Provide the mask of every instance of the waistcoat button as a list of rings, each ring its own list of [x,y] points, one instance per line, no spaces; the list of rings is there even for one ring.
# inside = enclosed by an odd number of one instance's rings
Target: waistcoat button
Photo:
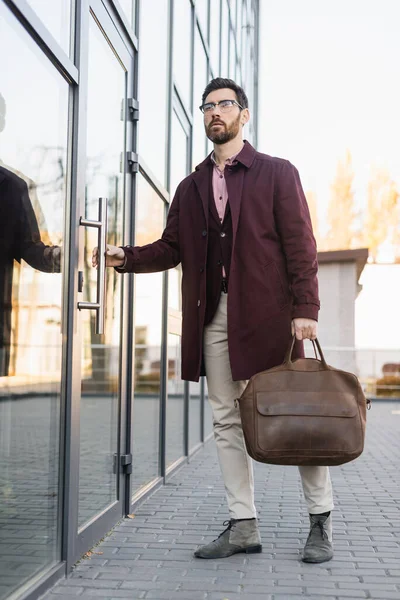
[[[204,238],[207,234],[207,231],[205,230],[202,231],[202,235]]]
[[[221,232],[220,236],[222,237],[222,238],[226,236],[226,233],[225,232]]]

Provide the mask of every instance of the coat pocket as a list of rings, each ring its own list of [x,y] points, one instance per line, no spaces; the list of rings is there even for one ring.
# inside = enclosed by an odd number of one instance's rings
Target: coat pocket
[[[282,309],[289,304],[289,295],[285,293],[285,289],[283,284],[282,279],[275,261],[271,261],[263,266],[265,276],[264,281],[267,288],[273,299],[274,298],[280,309]]]

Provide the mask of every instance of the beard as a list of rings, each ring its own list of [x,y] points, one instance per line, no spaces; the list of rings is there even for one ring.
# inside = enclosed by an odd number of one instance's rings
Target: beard
[[[219,126],[224,129],[217,132],[211,129],[214,123],[213,120],[206,128],[206,134],[209,139],[215,144],[220,145],[224,144],[230,141],[235,138],[238,134],[240,129],[240,113],[237,119],[228,126],[225,124]]]

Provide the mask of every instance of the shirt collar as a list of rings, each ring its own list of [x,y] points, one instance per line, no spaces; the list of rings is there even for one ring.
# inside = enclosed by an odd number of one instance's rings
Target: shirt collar
[[[244,140],[244,145],[242,149],[236,157],[236,161],[242,163],[245,167],[250,168],[254,160],[256,155],[256,151],[254,147],[246,140]],[[196,167],[196,171],[200,170],[204,167],[215,164],[212,161],[212,152],[199,164]]]
[[[249,169],[252,164],[256,153],[255,150],[247,140],[244,140],[244,144],[242,149],[238,153],[227,159],[226,163],[230,164],[239,162]],[[205,161],[206,164],[207,160],[211,160],[212,164],[216,165],[214,154],[214,152],[212,152]],[[233,162],[227,162],[231,160]]]
[[[241,150],[235,154],[225,160],[225,164],[228,165],[232,165],[234,162],[236,158],[242,151],[244,146],[243,146]],[[214,166],[218,167],[218,166],[215,159],[215,155],[214,150],[211,154],[211,159],[214,165]]]

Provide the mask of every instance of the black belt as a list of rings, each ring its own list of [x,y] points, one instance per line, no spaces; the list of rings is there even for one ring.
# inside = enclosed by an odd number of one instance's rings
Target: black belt
[[[221,283],[221,291],[226,294],[228,293],[228,282],[226,278],[222,278]]]

